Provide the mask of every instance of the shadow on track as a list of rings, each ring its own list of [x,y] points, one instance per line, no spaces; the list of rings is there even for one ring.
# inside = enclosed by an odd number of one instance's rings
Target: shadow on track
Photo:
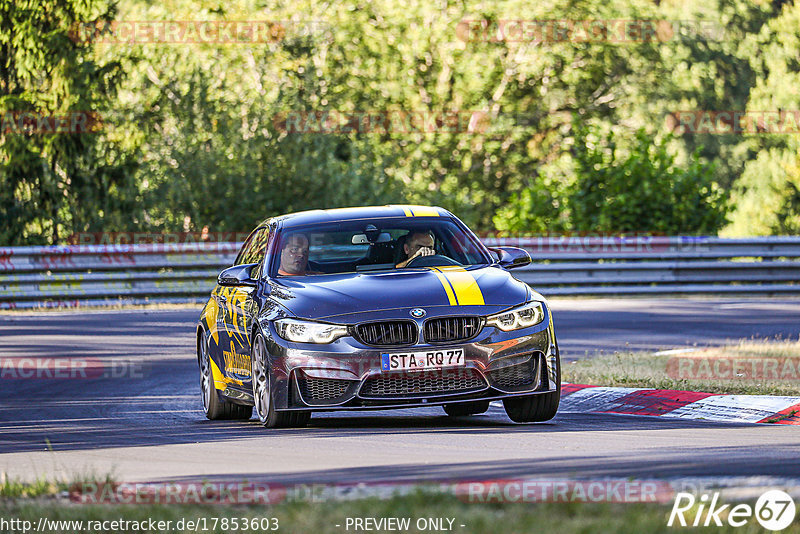
[[[754,458],[751,453],[738,447],[690,448],[677,451],[666,447],[652,450],[650,455],[640,453],[628,456],[594,456],[587,458],[560,456],[546,458],[443,464],[406,464],[335,469],[302,471],[301,465],[296,473],[247,473],[246,481],[283,484],[350,484],[383,482],[406,483],[533,478],[544,479],[575,478],[586,480],[609,478],[668,479],[690,477],[769,476],[787,478],[800,476],[800,464],[787,465],[770,457]],[[243,479],[242,474],[203,475],[202,480],[215,481],[234,481]],[[784,447],[783,454],[796,457],[800,450],[799,446]],[[170,478],[174,482],[199,480],[193,477]],[[655,463],[654,456],[660,458]]]
[[[333,438],[388,435],[399,438],[429,434],[463,436],[511,435],[595,431],[599,432],[701,428],[715,427],[720,428],[752,427],[753,425],[604,414],[560,414],[551,422],[519,425],[508,421],[502,408],[491,407],[489,413],[478,416],[453,418],[445,416],[439,407],[376,412],[316,413],[307,427],[298,429],[265,429],[253,419],[249,421],[210,421],[204,418],[195,396],[164,396],[87,398],[39,404],[36,418],[27,419],[31,415],[28,407],[4,403],[0,411],[0,453],[49,450],[58,451],[173,444],[214,442],[252,438]],[[16,410],[29,414],[12,416]],[[48,415],[49,409],[55,410],[58,414]]]

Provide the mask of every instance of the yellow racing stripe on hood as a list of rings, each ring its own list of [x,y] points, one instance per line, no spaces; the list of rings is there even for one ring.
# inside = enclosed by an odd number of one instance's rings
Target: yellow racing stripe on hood
[[[435,269],[445,277],[452,287],[456,300],[459,305],[484,305],[485,303],[480,287],[474,277],[465,268],[454,266],[437,267]]]
[[[450,306],[458,304],[457,299],[456,301],[454,290],[447,278],[440,272],[435,268],[429,269],[437,276],[444,289],[449,301]]]

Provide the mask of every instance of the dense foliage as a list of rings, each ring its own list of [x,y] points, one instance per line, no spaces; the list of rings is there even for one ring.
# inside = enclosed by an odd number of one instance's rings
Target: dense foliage
[[[712,134],[673,130],[668,114],[682,110],[800,110],[800,7],[791,1],[741,0],[499,1],[291,1],[120,0],[0,0],[0,113],[32,110],[48,114],[90,110],[104,117],[103,130],[91,134],[0,131],[0,244],[58,243],[71,233],[90,231],[246,231],[266,216],[303,209],[403,202],[436,204],[450,209],[479,231],[534,233],[583,232],[742,234],[796,233],[800,226],[800,168],[798,134]],[[70,33],[78,22],[115,20],[137,21],[280,21],[266,42],[129,43],[111,39],[76,40]],[[614,39],[490,39],[503,20],[601,20],[677,21],[655,36]],[[426,131],[378,127],[359,132],[287,129],[286,113],[390,112],[458,113],[467,120],[455,131],[439,125]]]
[[[712,180],[713,168],[699,162],[699,150],[691,155],[689,163],[682,167],[676,166],[664,143],[655,142],[642,130],[637,132],[629,154],[620,158],[612,139],[608,139],[604,146],[598,146],[585,137],[584,130],[578,129],[575,146],[576,180],[569,198],[573,224],[577,230],[585,232],[596,231],[606,233],[619,232],[632,233],[640,231],[674,235],[696,232],[707,233],[716,231],[724,222],[725,208],[723,195]]]
[[[0,5],[0,111],[3,119],[3,129],[0,133],[0,208],[2,215],[0,243],[58,243],[70,230],[126,226],[128,214],[136,209],[137,200],[134,152],[120,150],[109,138],[98,134],[41,133],[20,131],[18,113],[29,112],[34,130],[47,128],[38,124],[53,117],[69,117],[89,113],[103,114],[115,104],[116,93],[124,74],[118,61],[95,62],[88,47],[69,38],[70,27],[91,14],[84,2],[65,0],[42,2],[35,0],[1,0]],[[98,18],[111,20],[115,12],[108,7]]]

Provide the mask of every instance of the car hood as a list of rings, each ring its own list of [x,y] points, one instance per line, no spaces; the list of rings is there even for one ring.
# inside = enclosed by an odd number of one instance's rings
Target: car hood
[[[273,281],[269,296],[298,317],[346,322],[363,320],[367,317],[376,319],[409,315],[403,310],[422,307],[428,316],[463,314],[487,315],[525,302],[531,297],[544,300],[541,296],[531,291],[527,285],[515,279],[509,272],[494,266],[476,268],[454,268],[450,267],[411,269],[383,272],[293,277],[283,277]]]

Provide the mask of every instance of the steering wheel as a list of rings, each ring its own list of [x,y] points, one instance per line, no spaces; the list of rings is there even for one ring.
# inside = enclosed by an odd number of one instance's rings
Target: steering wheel
[[[407,268],[414,267],[426,267],[449,266],[461,266],[461,264],[447,256],[435,254],[436,255],[422,256],[418,256],[405,265]]]

